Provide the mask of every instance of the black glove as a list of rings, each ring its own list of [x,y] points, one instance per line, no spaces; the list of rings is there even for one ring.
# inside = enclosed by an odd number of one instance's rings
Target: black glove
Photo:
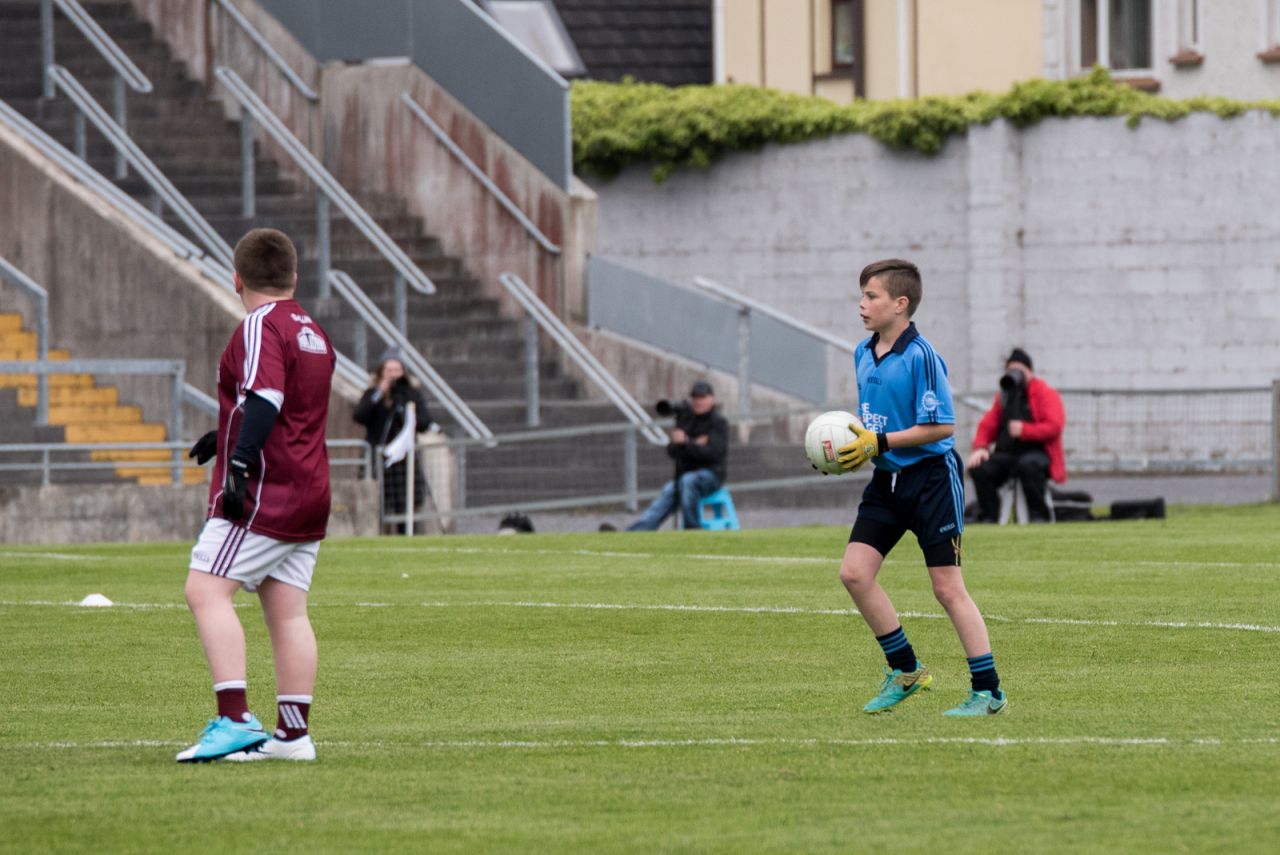
[[[244,516],[245,502],[252,465],[251,461],[239,456],[233,456],[228,462],[227,472],[222,495],[222,508],[224,516],[229,520],[238,521]]]
[[[211,459],[216,456],[217,440],[217,431],[209,431],[194,443],[188,453],[188,457],[196,459],[197,465],[203,465]]]

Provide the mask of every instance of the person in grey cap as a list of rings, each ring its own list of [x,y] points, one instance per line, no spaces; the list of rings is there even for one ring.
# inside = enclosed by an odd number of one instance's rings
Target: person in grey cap
[[[724,482],[729,441],[728,421],[717,411],[714,390],[708,382],[700,380],[692,385],[688,402],[659,402],[659,415],[674,415],[675,427],[671,430],[667,453],[675,462],[675,475],[663,488],[641,517],[629,527],[628,531],[653,531],[680,506],[682,513],[683,527],[687,529],[701,529],[697,502],[719,489]]]
[[[999,488],[1011,478],[1018,478],[1031,522],[1049,522],[1050,515],[1045,496],[1048,477],[1060,484],[1067,478],[1062,438],[1066,412],[1056,389],[1034,374],[1031,355],[1017,347],[1008,356],[995,400],[978,425],[967,467],[974,484],[979,506],[978,522],[997,522],[1000,508]]]

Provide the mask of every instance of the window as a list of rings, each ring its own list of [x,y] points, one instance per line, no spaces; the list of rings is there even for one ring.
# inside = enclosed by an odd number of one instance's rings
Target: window
[[[517,42],[560,74],[567,77],[583,76],[585,67],[556,10],[549,0],[486,0],[484,6],[492,18]]]
[[[1082,71],[1098,64],[1117,72],[1150,72],[1153,67],[1152,56],[1152,0],[1078,0],[1079,41],[1077,67]]]
[[[857,58],[856,42],[855,9],[853,0],[832,0],[832,54],[831,65],[833,69],[847,69],[853,67]]]

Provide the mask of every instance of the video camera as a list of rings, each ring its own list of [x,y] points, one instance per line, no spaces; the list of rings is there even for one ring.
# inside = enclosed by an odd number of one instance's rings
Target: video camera
[[[393,402],[400,403],[406,403],[411,394],[411,385],[407,376],[401,376],[392,382],[389,395]]]
[[[1015,368],[1006,372],[1000,379],[999,383],[1000,387],[1004,392],[1008,393],[1024,389],[1027,382],[1026,373],[1019,369]]]
[[[661,399],[655,405],[655,409],[658,415],[664,417],[669,417],[674,416],[678,418],[682,417],[693,411],[689,400],[682,400],[672,401],[665,399]]]

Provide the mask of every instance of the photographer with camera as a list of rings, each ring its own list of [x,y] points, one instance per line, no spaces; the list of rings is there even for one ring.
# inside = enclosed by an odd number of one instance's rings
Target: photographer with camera
[[[1067,479],[1062,439],[1066,415],[1058,391],[1033,374],[1031,357],[1022,348],[1015,348],[1006,360],[1005,373],[1000,380],[1001,391],[978,425],[967,466],[976,490],[979,506],[978,522],[997,522],[999,514],[999,488],[1013,476],[1019,479],[1031,522],[1048,522],[1050,517],[1045,498],[1047,478],[1061,484]]]
[[[373,386],[363,394],[354,412],[354,421],[366,427],[366,442],[375,450],[385,446],[403,430],[408,404],[413,403],[416,416],[416,431],[420,433],[429,430],[439,431],[439,426],[432,421],[422,392],[407,375],[398,348],[390,347],[383,353],[373,378]],[[402,460],[384,469],[383,508],[385,514],[398,515],[405,512],[407,486],[406,475],[407,462]],[[414,509],[421,508],[428,492],[422,466],[414,466]]]
[[[659,401],[655,410],[662,416],[674,416],[676,426],[671,430],[667,453],[675,462],[675,473],[641,517],[627,531],[654,531],[677,507],[681,507],[683,528],[696,530],[702,528],[698,513],[698,501],[720,489],[725,480],[729,435],[728,421],[716,410],[716,401],[711,385],[705,381],[696,381],[691,388],[689,401]]]

